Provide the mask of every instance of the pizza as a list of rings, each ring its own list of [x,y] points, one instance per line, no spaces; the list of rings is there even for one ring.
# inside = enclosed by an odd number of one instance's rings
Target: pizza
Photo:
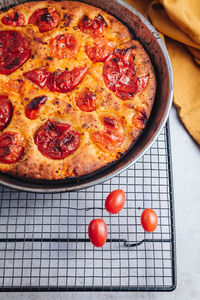
[[[135,40],[127,27],[115,18],[98,8],[80,2],[68,1],[55,2],[50,1],[23,3],[0,13],[0,171],[25,178],[55,180],[70,177],[77,177],[91,173],[118,160],[130,149],[144,129],[152,109],[156,90],[156,79],[153,66],[148,55],[139,41]]]

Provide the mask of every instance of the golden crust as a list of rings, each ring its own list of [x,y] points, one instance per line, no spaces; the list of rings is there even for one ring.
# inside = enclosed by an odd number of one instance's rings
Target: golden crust
[[[30,16],[37,9],[47,7],[53,7],[57,9],[60,15],[61,22],[58,27],[48,32],[40,33],[37,27],[29,24],[24,27],[12,27],[0,24],[0,30],[18,30],[28,37],[32,53],[32,57],[20,68],[8,76],[0,74],[0,94],[7,94],[14,107],[14,112],[12,120],[4,132],[12,130],[21,133],[26,140],[25,153],[19,162],[11,164],[0,163],[0,171],[29,178],[46,179],[50,180],[84,175],[92,172],[118,159],[121,153],[125,153],[140,134],[142,132],[133,126],[132,119],[138,108],[144,107],[149,118],[155,96],[156,86],[156,81],[153,67],[147,54],[139,42],[132,39],[131,35],[126,27],[112,16],[97,8],[78,2],[65,1],[59,2],[43,1],[41,2],[30,2],[19,5],[8,11],[21,11],[25,15],[27,25]],[[144,91],[135,95],[132,99],[123,101],[107,88],[104,82],[102,74],[103,68],[103,63],[93,63],[84,52],[85,45],[93,41],[92,37],[76,29],[78,22],[85,13],[92,19],[100,13],[108,24],[104,37],[115,42],[117,48],[123,49],[132,46],[136,64],[138,77],[149,74],[148,84]],[[53,160],[46,157],[39,152],[34,142],[34,134],[38,128],[46,122],[49,118],[71,124],[71,128],[78,131],[81,136],[81,143],[75,152],[62,160]],[[54,93],[40,88],[24,78],[22,73],[45,65],[48,64],[49,71],[62,70],[69,66],[70,70],[79,65],[89,65],[89,71],[81,83],[72,91],[65,94]],[[91,132],[103,130],[103,125],[99,118],[105,115],[114,116],[121,119],[125,132],[125,140],[121,147],[111,152],[104,152],[93,143],[90,137]],[[70,59],[59,59],[47,60],[50,55],[49,42],[53,37],[66,32],[73,33],[79,42],[79,50],[75,57]],[[97,96],[97,109],[92,112],[81,112],[76,105],[77,94],[86,87],[90,88]],[[48,99],[38,118],[34,120],[27,119],[23,108],[30,100],[39,95],[46,95]],[[71,21],[65,28],[66,18]],[[7,12],[0,13],[1,19]],[[23,82],[17,82],[20,78]]]

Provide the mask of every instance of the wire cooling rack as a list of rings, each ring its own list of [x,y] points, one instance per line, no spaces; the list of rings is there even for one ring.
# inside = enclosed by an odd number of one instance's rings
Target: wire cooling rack
[[[167,125],[157,140],[147,153],[134,165],[119,175],[103,183],[84,190],[75,192],[55,194],[37,194],[17,191],[1,186],[0,187],[0,291],[14,291],[85,290],[107,290],[148,291],[173,290],[176,284],[175,263],[175,251],[173,197],[169,137],[169,130]],[[87,231],[89,222],[93,219],[101,217],[106,221],[108,228],[108,239],[103,248],[94,248],[88,239]],[[117,215],[110,215],[104,208],[104,201],[109,192],[119,188],[123,189],[126,193],[127,199],[124,209]],[[140,223],[140,216],[144,208],[154,208],[158,216],[158,225],[155,233],[144,233]]]

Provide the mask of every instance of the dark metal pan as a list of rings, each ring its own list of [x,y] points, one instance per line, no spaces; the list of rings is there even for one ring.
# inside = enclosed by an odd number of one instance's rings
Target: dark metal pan
[[[140,158],[151,146],[157,138],[165,124],[167,120],[172,103],[173,91],[173,75],[172,68],[168,53],[159,35],[152,25],[134,8],[122,0],[85,0],[84,2],[101,8],[118,19],[123,22],[143,45],[151,59],[155,69],[157,81],[157,89],[155,101],[150,118],[144,131],[134,145],[130,148],[128,152],[122,156],[120,160],[90,174],[74,179],[68,179],[53,181],[26,180],[18,177],[14,177],[1,173],[0,174],[0,183],[6,186],[26,191],[38,192],[42,192],[46,193],[51,192],[58,192],[71,191],[88,187],[102,182],[118,174],[126,169]]]

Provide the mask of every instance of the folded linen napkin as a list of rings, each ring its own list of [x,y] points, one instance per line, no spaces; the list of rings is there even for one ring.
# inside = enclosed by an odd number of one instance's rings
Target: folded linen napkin
[[[200,144],[200,1],[198,0],[125,0],[132,5],[146,17],[160,33],[167,47],[172,63],[174,74],[174,103],[178,111],[180,117],[186,128],[195,140]]]

